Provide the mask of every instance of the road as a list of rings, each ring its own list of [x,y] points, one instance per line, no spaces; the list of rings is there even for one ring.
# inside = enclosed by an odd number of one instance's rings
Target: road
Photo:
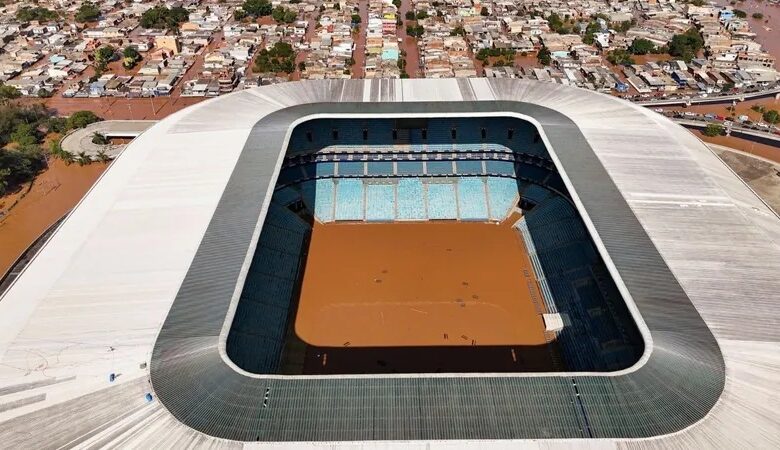
[[[695,97],[687,99],[683,98],[661,99],[657,99],[633,102],[639,105],[652,107],[659,106],[681,105],[692,104],[723,103],[729,103],[733,101],[744,101],[750,99],[767,97],[780,95],[780,85],[770,89],[754,92],[733,94],[700,98]]]
[[[402,0],[399,10],[399,16],[403,22],[401,26],[397,28],[397,35],[400,40],[401,38],[400,49],[406,52],[406,71],[410,78],[423,78],[424,76],[420,63],[420,55],[417,43],[417,39],[407,35],[405,27],[409,24],[405,17],[406,12],[413,10],[412,4],[411,0]]]

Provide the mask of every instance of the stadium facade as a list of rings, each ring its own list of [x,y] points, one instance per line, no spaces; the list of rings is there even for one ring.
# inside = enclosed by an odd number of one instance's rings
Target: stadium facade
[[[412,441],[538,439],[537,444],[649,446],[780,446],[776,400],[780,354],[777,303],[780,285],[780,223],[777,216],[698,139],[660,115],[611,97],[574,88],[516,80],[451,79],[437,80],[306,81],[247,90],[197,105],[170,116],[134,140],[73,212],[0,301],[0,438],[12,447],[95,445],[239,445],[243,442]],[[252,278],[253,259],[275,208],[274,195],[289,164],[288,145],[301,125],[318,120],[458,119],[476,121],[487,116],[493,126],[508,117],[534,126],[559,179],[543,176],[575,209],[642,340],[641,354],[619,370],[582,369],[547,373],[519,373],[282,375],[243,363],[230,346],[241,334],[233,318],[242,316],[244,283]],[[507,176],[483,163],[480,178]],[[512,171],[526,163],[513,154]]]

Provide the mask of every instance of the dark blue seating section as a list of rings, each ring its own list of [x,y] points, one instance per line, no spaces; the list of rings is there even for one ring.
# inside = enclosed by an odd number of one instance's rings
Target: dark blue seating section
[[[568,200],[560,196],[554,196],[542,201],[523,217],[519,227],[530,253],[542,288],[547,310],[565,316],[568,323],[558,335],[558,342],[568,369],[574,371],[596,370],[600,371],[621,369],[627,367],[627,362],[636,360],[642,349],[636,330],[627,326],[632,320],[610,276],[604,276],[607,272],[603,262],[593,246],[585,227],[574,207]],[[540,198],[534,191],[531,196]]]

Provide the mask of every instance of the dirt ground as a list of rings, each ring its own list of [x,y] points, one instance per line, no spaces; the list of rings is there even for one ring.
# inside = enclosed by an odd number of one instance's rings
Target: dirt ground
[[[716,146],[712,148],[724,162],[733,170],[776,212],[780,212],[780,164],[774,164],[768,161],[759,159],[747,154],[724,147]]]
[[[74,206],[85,194],[107,167],[104,163],[94,163],[84,166],[76,164],[67,165],[59,159],[50,159],[48,169],[41,173],[34,181],[31,188],[27,185],[17,192],[0,198],[0,275],[4,274],[10,266],[39,235]]]
[[[297,335],[310,345],[365,347],[445,345],[536,345],[545,343],[543,322],[531,299],[531,292],[520,274],[531,269],[530,262],[517,232],[508,224],[448,222],[424,222],[418,223],[366,224],[314,224],[296,324]]]

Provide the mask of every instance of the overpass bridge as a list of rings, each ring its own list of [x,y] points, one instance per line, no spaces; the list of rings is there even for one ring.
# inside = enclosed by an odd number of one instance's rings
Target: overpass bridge
[[[745,92],[734,94],[703,97],[683,98],[672,98],[652,99],[645,101],[633,102],[641,106],[654,107],[680,105],[690,106],[696,104],[705,104],[728,103],[735,101],[739,102],[748,100],[769,97],[773,97],[780,98],[780,86],[776,86],[770,89],[752,92]]]

